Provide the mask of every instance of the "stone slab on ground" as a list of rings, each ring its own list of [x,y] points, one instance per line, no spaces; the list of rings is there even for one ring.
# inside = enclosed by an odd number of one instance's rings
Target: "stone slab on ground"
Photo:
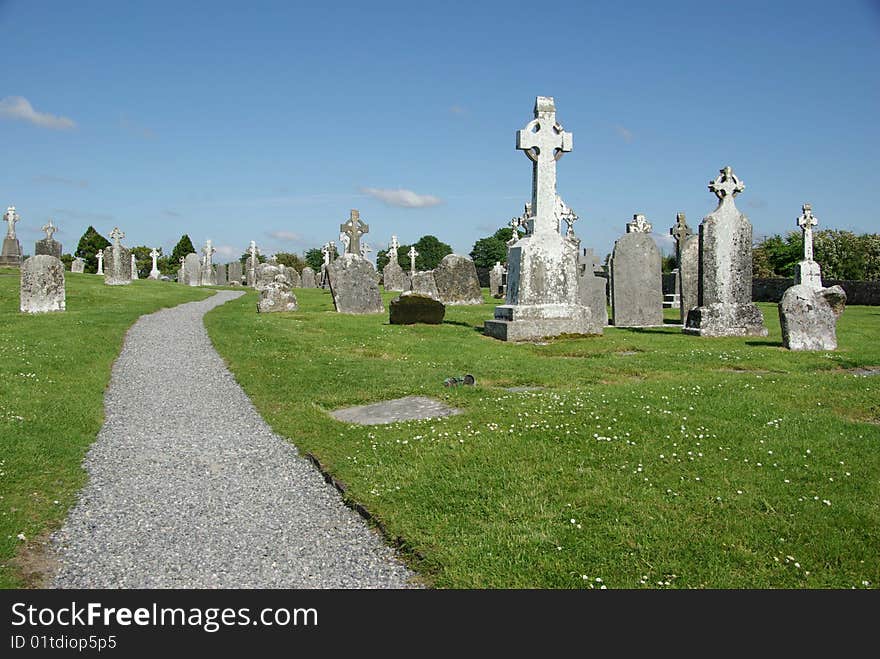
[[[421,396],[410,396],[402,398],[366,405],[341,409],[330,412],[331,416],[340,421],[363,425],[379,425],[412,420],[435,418],[450,416],[460,414],[461,410],[449,406],[439,401]]]
[[[445,315],[445,304],[427,295],[409,292],[405,292],[390,302],[389,322],[393,325],[401,325],[421,323],[428,324],[441,324]]]

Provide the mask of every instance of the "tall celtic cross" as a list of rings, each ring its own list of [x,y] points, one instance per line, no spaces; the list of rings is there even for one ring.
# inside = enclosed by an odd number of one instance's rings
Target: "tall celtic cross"
[[[152,269],[153,271],[157,270],[157,260],[160,255],[159,251],[157,249],[153,248],[150,253],[152,260]]]
[[[332,251],[331,247],[331,243],[328,242],[323,246],[321,251],[323,256],[323,262],[324,266],[329,265]]]
[[[212,257],[216,250],[212,245],[212,241],[210,239],[206,241],[206,244],[203,250],[205,257],[204,262],[206,266],[212,265]]]
[[[16,236],[14,224],[20,221],[20,217],[16,211],[15,206],[9,206],[3,218],[4,221],[8,224],[6,237],[9,239],[15,239]]]
[[[802,229],[804,244],[804,260],[809,261],[813,261],[813,240],[812,227],[818,225],[818,220],[813,216],[811,204],[805,203],[802,207],[802,215],[797,218],[797,224]]]
[[[556,121],[556,111],[553,97],[539,97],[536,100],[533,120],[516,133],[516,149],[524,151],[533,163],[532,213],[534,225],[533,233],[559,232],[554,210],[556,203],[556,162],[564,153],[572,150],[572,134],[563,130],[562,126]]]
[[[392,239],[387,253],[389,260],[396,262],[397,259],[398,249],[400,246],[398,239],[396,235],[392,235]]]
[[[52,222],[50,218],[47,223],[40,229],[46,233],[46,240],[53,240],[53,235],[57,230],[57,229]]]
[[[686,217],[684,212],[680,212],[676,214],[676,223],[674,227],[670,228],[669,232],[676,242],[676,260],[680,268],[681,256],[681,251],[687,238],[694,234],[686,221]]]
[[[416,250],[414,246],[411,246],[408,255],[411,261],[411,275],[415,274],[416,270],[415,271],[415,267],[416,257],[420,255]]]
[[[719,205],[723,205],[728,202],[733,203],[734,196],[744,190],[744,185],[733,172],[730,166],[725,166],[720,172],[719,176],[709,183],[708,187],[719,199]]]
[[[114,241],[114,246],[118,248],[120,244],[121,239],[125,237],[124,232],[120,231],[118,227],[114,227],[114,228],[110,234],[110,238]]]
[[[369,232],[369,226],[360,219],[358,210],[352,209],[348,221],[340,225],[340,232],[349,238],[346,247],[346,253],[359,255],[361,254],[360,243],[360,237]]]

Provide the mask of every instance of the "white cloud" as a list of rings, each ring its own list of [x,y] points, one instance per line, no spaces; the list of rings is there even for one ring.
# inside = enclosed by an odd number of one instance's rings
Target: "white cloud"
[[[219,246],[215,246],[216,253],[221,256],[228,257],[235,257],[240,255],[244,250],[239,249],[232,246],[224,245]]]
[[[621,125],[616,125],[614,128],[618,135],[627,143],[631,143],[634,139],[634,135],[632,131]]]
[[[275,231],[271,231],[267,233],[268,236],[277,240],[289,242],[296,242],[302,240],[302,236],[294,232],[279,230]]]
[[[8,96],[0,100],[0,117],[4,117],[9,119],[26,121],[35,125],[43,127],[62,130],[74,128],[77,124],[69,118],[36,111],[26,98],[18,96]]]
[[[365,187],[361,188],[361,192],[380,200],[388,205],[393,206],[409,208],[415,208],[435,206],[444,203],[440,198],[432,195],[422,195],[407,189],[385,189]]]

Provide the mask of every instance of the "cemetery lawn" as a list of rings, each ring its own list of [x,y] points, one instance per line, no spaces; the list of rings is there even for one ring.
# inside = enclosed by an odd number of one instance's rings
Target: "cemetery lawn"
[[[0,268],[0,440],[0,588],[40,586],[43,569],[51,569],[41,545],[49,533],[61,524],[87,477],[80,463],[103,423],[103,395],[110,378],[111,366],[120,352],[125,333],[139,316],[167,307],[208,297],[212,291],[141,279],[128,286],[105,287],[102,276],[66,273],[66,312],[32,315],[19,313],[19,270]]]
[[[297,289],[300,311],[257,315],[253,291],[208,313],[209,336],[272,429],[313,454],[346,488],[346,499],[367,508],[429,586],[450,588],[877,588],[880,574],[880,308],[848,307],[837,326],[840,346],[837,352],[793,353],[782,348],[776,304],[761,304],[770,337],[717,339],[686,336],[676,327],[631,330],[607,328],[603,337],[557,339],[541,344],[506,344],[481,335],[482,321],[492,317],[493,301],[477,307],[448,307],[442,326],[390,326],[387,313],[357,317],[334,313],[328,292]],[[464,410],[459,416],[381,426],[354,426],[333,420],[326,411],[409,395],[428,395]],[[444,379],[469,373],[477,377],[475,387],[444,387]],[[506,391],[513,386],[543,387],[525,392]],[[874,377],[857,370],[877,366]]]

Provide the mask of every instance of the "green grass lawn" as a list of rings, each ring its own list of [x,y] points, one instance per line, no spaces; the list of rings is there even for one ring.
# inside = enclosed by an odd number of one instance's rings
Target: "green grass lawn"
[[[126,287],[104,286],[102,276],[66,273],[67,312],[35,315],[19,314],[19,270],[0,268],[0,455],[0,588],[34,585],[38,568],[40,540],[61,523],[87,477],[80,463],[103,423],[103,393],[109,381],[112,363],[120,352],[125,332],[140,315],[185,302],[208,297],[212,292],[164,282],[139,280]]]
[[[442,326],[389,326],[386,314],[357,317],[333,313],[330,295],[320,290],[297,290],[300,312],[256,315],[254,292],[209,312],[206,320],[212,340],[271,427],[317,457],[347,488],[346,497],[364,505],[403,546],[409,561],[431,585],[447,588],[700,588],[877,588],[880,574],[880,377],[859,376],[851,368],[880,365],[880,308],[849,307],[838,324],[839,351],[794,354],[782,349],[776,305],[762,304],[770,337],[718,339],[684,336],[677,327],[630,330],[607,328],[603,337],[558,339],[536,344],[506,344],[481,335],[482,322],[492,316],[493,300],[480,307],[449,307]],[[464,410],[461,416],[381,426],[350,426],[328,417],[327,410],[414,394],[436,397]],[[476,376],[476,387],[445,388],[444,379],[469,373]],[[515,394],[504,388],[525,385],[544,388]]]

